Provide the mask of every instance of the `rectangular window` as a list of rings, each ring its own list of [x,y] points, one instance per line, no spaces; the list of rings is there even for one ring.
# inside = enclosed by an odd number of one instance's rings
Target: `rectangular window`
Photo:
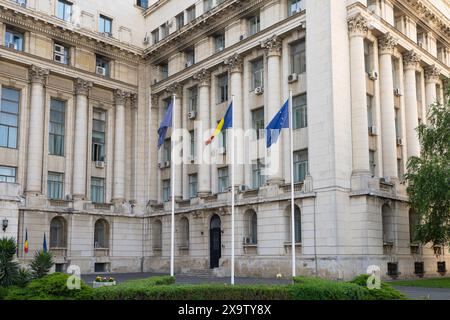
[[[404,178],[404,168],[403,161],[402,159],[398,159],[397,162],[397,171],[398,171],[397,173],[399,180],[403,180]]]
[[[369,150],[369,161],[370,169],[372,176],[376,176],[376,155],[375,151],[371,150]]]
[[[252,184],[253,189],[258,189],[263,186],[266,182],[266,176],[262,174],[264,169],[264,166],[260,158],[257,162],[252,165],[252,178],[253,186]]]
[[[228,131],[226,130],[225,132],[223,131],[219,134],[217,138],[219,147],[220,150],[221,148],[222,153],[225,154],[227,150],[227,137]]]
[[[251,111],[252,117],[252,128],[256,131],[256,135],[258,140],[261,139],[265,136],[264,132],[265,126],[264,107],[263,107]]]
[[[224,50],[225,48],[225,34],[218,34],[214,36],[214,40],[215,52],[219,52]]]
[[[12,167],[2,166],[0,166],[0,182],[7,183],[16,183],[16,168]]]
[[[49,133],[49,155],[64,156],[65,142],[64,144],[65,136],[65,103],[66,102],[54,99],[51,99],[50,104],[50,110]]]
[[[288,0],[288,15],[289,17],[305,9],[303,0]]]
[[[152,38],[153,44],[155,44],[159,42],[160,41],[159,34],[159,29],[155,29],[157,30],[152,31]]]
[[[110,73],[110,63],[108,59],[102,56],[96,55],[96,73],[99,75],[106,76],[104,77],[109,77]]]
[[[161,79],[163,80],[167,78],[168,78],[169,74],[169,72],[168,63],[163,63],[159,65],[161,75]]]
[[[105,144],[106,138],[105,140],[106,124],[106,112],[98,109],[94,109],[93,116],[93,120],[92,143],[92,161],[105,161]]]
[[[71,21],[72,11],[72,3],[62,0],[58,0],[57,7],[57,16],[58,18],[68,22]]]
[[[161,30],[161,40],[164,39],[169,36],[169,25],[167,21],[166,23],[162,24],[160,28]]]
[[[198,88],[199,87],[195,86],[188,89],[188,106],[189,112],[196,112],[198,107]]]
[[[2,87],[1,95],[0,116],[0,147],[10,148],[13,149],[17,148],[18,135],[19,115],[19,109],[20,91],[18,90]]]
[[[367,40],[365,40],[364,43],[364,55],[365,69],[366,73],[370,74],[374,68],[373,67],[373,43]]]
[[[166,139],[163,145],[163,161],[166,162],[171,162],[171,141],[170,139]]]
[[[194,198],[196,198],[198,195],[198,178],[197,174],[192,174],[190,175],[189,176],[189,195],[191,199]]]
[[[22,51],[25,49],[23,48],[24,42],[24,34],[13,29],[9,27],[6,28],[5,37],[5,47],[13,49],[18,51]]]
[[[101,204],[105,203],[105,179],[92,177],[91,180],[91,202]]]
[[[169,180],[163,180],[162,183],[162,198],[163,202],[167,202],[170,201],[171,195],[171,181]]]
[[[186,11],[187,19],[187,23],[190,23],[191,21],[195,20],[196,16],[196,11],[195,13],[196,9],[194,4],[193,6],[189,7]]]
[[[259,32],[260,30],[260,17],[259,13],[247,19],[248,27],[248,36],[251,36]]]
[[[373,113],[373,96],[369,95],[367,95],[367,111],[368,123],[368,127],[370,128],[374,126]]]
[[[185,51],[186,67],[189,67],[195,64],[195,50],[196,49],[192,48]]]
[[[184,26],[184,12],[180,13],[180,14],[176,16],[176,29],[179,30]]]
[[[64,175],[63,173],[50,172],[48,173],[47,190],[47,195],[49,199],[56,200],[60,200],[64,199],[63,191]]]
[[[298,42],[295,43],[290,46],[291,62],[291,73],[294,74],[300,74],[306,72],[306,50],[305,39],[303,39]]]
[[[210,11],[212,9],[213,5],[213,1],[211,0],[203,0],[203,3],[204,13]]]
[[[222,103],[228,101],[228,75],[226,72],[225,74],[219,75],[217,78],[217,103]]]
[[[401,126],[400,114],[400,110],[396,108],[395,111],[395,124],[396,136],[397,138],[401,138],[402,137]]]
[[[195,159],[196,155],[196,134],[195,130],[193,130],[189,132],[190,136],[190,155],[191,159]]]
[[[294,182],[297,183],[303,182],[308,173],[308,152],[307,150],[304,150],[300,151],[294,152]]]
[[[306,128],[308,126],[307,115],[307,97],[306,93],[301,95],[293,98],[293,128],[296,129]]]
[[[70,61],[70,49],[67,47],[66,47],[63,45],[55,43],[54,46],[54,61],[55,61],[62,64],[68,65]]]
[[[109,36],[112,36],[112,19],[109,18],[103,15],[100,15],[99,18],[99,32],[103,34],[105,34]]]
[[[252,71],[252,90],[253,90],[259,87],[263,88],[264,86],[264,62],[262,58],[257,60],[256,60],[251,63]]]
[[[223,167],[225,168],[219,168],[218,171],[218,189],[219,193],[223,193],[228,191],[229,187],[229,180],[228,167]]]
[[[137,6],[144,8],[142,9],[147,9],[148,7],[148,0],[137,0]]]

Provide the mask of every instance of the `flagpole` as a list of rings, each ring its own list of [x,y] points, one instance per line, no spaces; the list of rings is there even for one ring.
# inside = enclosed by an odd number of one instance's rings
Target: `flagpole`
[[[295,197],[295,193],[294,186],[295,188],[294,179],[294,157],[293,153],[294,149],[293,136],[293,111],[292,94],[292,90],[289,93],[289,113],[290,147],[290,158],[291,180],[291,241],[292,249],[291,247],[292,255],[292,277],[296,277],[296,247],[295,238],[296,240],[295,233],[295,203],[294,201]]]
[[[175,239],[175,161],[174,148],[175,126],[176,94],[173,94],[173,100],[172,121],[172,125],[171,148],[171,191],[172,195],[171,212],[171,246],[170,267],[170,276],[174,277],[174,261]]]
[[[231,285],[235,285],[235,137],[234,133],[235,123],[234,115],[235,109],[235,105],[234,103],[235,97],[233,94],[232,99],[232,127],[231,154],[231,158],[232,163],[231,168],[231,184],[232,202],[231,225]]]

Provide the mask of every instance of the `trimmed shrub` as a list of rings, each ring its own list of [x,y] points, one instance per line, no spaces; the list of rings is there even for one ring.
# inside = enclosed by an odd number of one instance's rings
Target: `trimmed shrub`
[[[24,288],[14,288],[10,290],[5,299],[8,300],[90,300],[92,297],[93,289],[81,281],[81,289],[77,290],[70,290],[67,286],[68,275],[61,273],[55,273],[32,281]]]
[[[292,297],[296,300],[365,300],[366,296],[365,292],[362,288],[355,284],[328,280],[318,278],[296,277],[294,280],[295,285],[290,286]]]
[[[5,300],[3,299],[7,296],[8,292],[8,289],[5,287],[0,286],[0,300]]]
[[[372,289],[372,290],[367,287],[367,281],[370,275],[360,275],[350,282],[359,286],[364,289],[366,298],[366,300],[402,300],[407,298],[403,294],[393,288],[386,282],[381,282],[381,289]]]

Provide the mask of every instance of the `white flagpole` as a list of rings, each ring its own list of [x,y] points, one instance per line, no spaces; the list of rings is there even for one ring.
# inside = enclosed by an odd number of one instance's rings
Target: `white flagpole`
[[[293,151],[294,147],[293,138],[293,115],[292,90],[289,93],[289,120],[290,142],[290,157],[291,179],[291,241],[292,249],[291,247],[292,255],[292,277],[296,277],[296,247],[295,238],[296,240],[295,231],[295,205],[294,198],[295,200],[294,179],[294,160]]]
[[[235,121],[234,116],[235,112],[235,108],[234,101],[235,97],[233,94],[232,99],[232,138],[231,143],[231,158],[232,163],[231,168],[231,184],[232,202],[231,225],[231,285],[235,285],[235,135],[234,137],[235,129],[234,131],[235,125]]]
[[[174,274],[174,261],[175,239],[175,178],[175,156],[173,152],[174,150],[175,126],[175,120],[176,98],[176,94],[173,94],[173,100],[172,121],[172,125],[171,148],[171,191],[172,195],[171,212],[171,245],[170,268],[170,274],[173,278]]]

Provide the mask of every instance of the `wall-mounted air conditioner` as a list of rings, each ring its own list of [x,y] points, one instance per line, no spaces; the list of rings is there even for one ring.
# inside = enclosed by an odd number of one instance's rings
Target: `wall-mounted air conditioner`
[[[294,73],[288,76],[288,82],[290,83],[294,83],[294,82],[298,81],[298,74],[296,73]]]
[[[263,87],[259,87],[255,88],[254,92],[256,95],[260,95],[263,94],[264,90]]]

